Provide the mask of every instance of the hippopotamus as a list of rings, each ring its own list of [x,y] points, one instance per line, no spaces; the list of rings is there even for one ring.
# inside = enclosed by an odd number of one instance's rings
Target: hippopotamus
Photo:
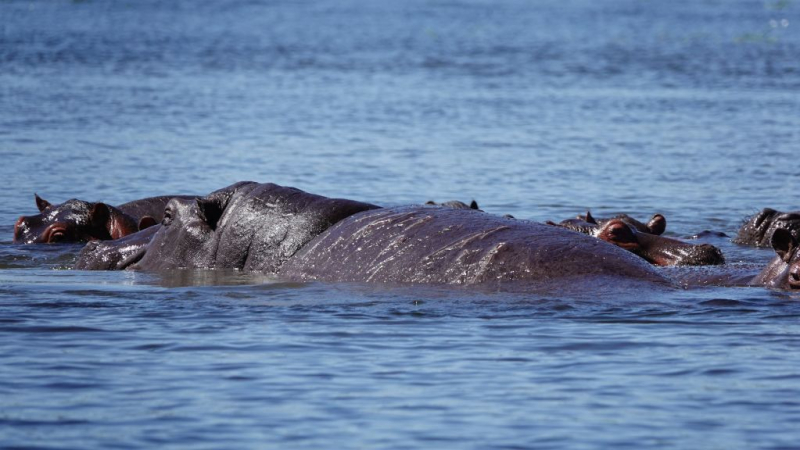
[[[769,247],[772,245],[771,240],[773,232],[778,229],[785,229],[789,231],[797,238],[800,231],[800,211],[784,212],[779,211],[769,208],[764,208],[763,210],[747,219],[740,228],[736,236],[732,241],[736,244],[760,247]]]
[[[722,267],[684,268],[688,269],[704,269],[700,271],[681,271],[670,273],[670,277],[680,284],[689,287],[701,285],[730,286],[761,286],[773,289],[790,290],[800,289],[800,254],[798,240],[789,229],[777,228],[771,233],[770,244],[775,253],[775,257],[764,267],[760,268],[750,265],[735,267]]]
[[[313,280],[355,282],[414,283],[458,285],[480,285],[514,290],[532,284],[557,280],[583,280],[606,277],[617,280],[644,280],[657,283],[669,283],[654,267],[623,249],[566,229],[523,220],[515,220],[469,210],[424,206],[409,206],[367,211],[348,217],[313,239],[284,264],[278,275],[284,279],[301,281]]]
[[[585,215],[578,215],[576,219],[570,219],[560,222],[569,228],[572,222],[579,227],[587,223],[601,227],[611,220],[618,219],[631,227],[635,230],[641,233],[646,233],[654,235],[662,235],[666,229],[666,220],[664,216],[658,213],[654,214],[650,221],[646,224],[635,219],[626,214],[619,214],[610,218],[594,218],[589,210]],[[576,229],[576,231],[585,232],[580,229]]]
[[[445,207],[448,207],[456,209],[467,209],[480,210],[479,206],[475,200],[472,200],[470,204],[467,204],[463,202],[456,200],[449,201],[441,203],[437,203],[431,200],[424,203],[427,205],[437,205]]]
[[[782,228],[777,228],[771,233],[770,244],[776,254],[773,260],[752,280],[751,284],[762,285],[772,288],[783,289],[800,289],[800,253],[798,250],[798,240],[790,230]]]
[[[166,204],[161,224],[148,239],[146,231],[130,236],[127,240],[108,245],[89,245],[81,252],[76,267],[90,269],[123,269],[128,267],[153,271],[183,268],[232,269],[276,273],[283,263],[314,237],[339,221],[358,212],[379,208],[375,205],[350,200],[324,197],[308,193],[295,188],[252,182],[240,182],[214,192],[205,197],[189,199],[173,198]]]
[[[666,219],[660,214],[655,214],[647,226],[626,215],[621,215],[611,219],[595,220],[588,211],[584,221],[580,216],[576,219],[568,219],[560,223],[548,222],[546,224],[565,228],[595,237],[623,248],[630,251],[655,265],[667,266],[714,265],[724,264],[724,258],[722,253],[718,248],[708,244],[690,244],[682,241],[661,236],[641,230],[652,230],[658,233],[663,233],[666,225]]]
[[[75,199],[68,200],[63,203],[54,205],[35,194],[35,201],[40,214],[32,216],[21,216],[16,223],[14,229],[14,242],[26,244],[39,243],[52,243],[85,242],[95,240],[117,239],[149,227],[161,221],[166,203],[175,196],[150,197],[133,201],[117,206],[112,206],[102,202],[91,202]],[[192,198],[187,196],[176,196],[182,198]]]

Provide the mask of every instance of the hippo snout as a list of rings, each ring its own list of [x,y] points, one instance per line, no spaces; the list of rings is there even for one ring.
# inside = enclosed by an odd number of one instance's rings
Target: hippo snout
[[[710,244],[701,244],[696,246],[694,250],[686,259],[683,263],[683,265],[720,265],[725,263],[724,257],[720,249]]]

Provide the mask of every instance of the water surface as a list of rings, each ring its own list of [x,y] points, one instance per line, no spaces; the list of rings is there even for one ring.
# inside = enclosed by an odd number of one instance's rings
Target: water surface
[[[20,214],[34,214],[33,192],[55,203],[74,197],[117,204],[150,195],[209,192],[241,180],[273,182],[319,194],[391,205],[474,198],[486,212],[542,221],[563,219],[591,209],[597,217],[624,211],[643,220],[658,211],[667,217],[669,236],[687,236],[708,229],[733,235],[744,217],[764,207],[797,210],[795,157],[800,141],[800,5],[794,2],[730,1],[450,1],[158,2],[0,1],[0,171],[5,186],[0,221],[0,447],[17,448],[795,448],[800,438],[799,302],[795,294],[755,288],[634,289],[604,285],[582,291],[565,286],[525,295],[453,288],[333,284],[289,284],[258,274],[198,271],[161,274],[68,271],[81,245],[12,246],[13,223]],[[763,264],[772,251],[736,247],[725,238],[709,238],[734,265]]]

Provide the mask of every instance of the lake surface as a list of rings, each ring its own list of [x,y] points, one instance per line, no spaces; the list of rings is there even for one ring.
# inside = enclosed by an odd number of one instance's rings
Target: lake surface
[[[644,220],[658,211],[668,217],[668,236],[680,237],[711,229],[733,236],[744,218],[764,207],[799,209],[796,160],[800,137],[800,3],[781,1],[322,1],[5,1],[0,1],[0,175],[4,187],[0,211],[0,448],[197,448],[579,448],[798,448],[800,415],[800,295],[758,288],[629,289],[606,286],[585,293],[565,288],[523,295],[451,288],[282,282],[259,274],[202,271],[165,274],[71,271],[81,245],[21,246],[10,243],[17,216],[35,213],[34,192],[56,204],[72,197],[115,204],[156,194],[204,194],[241,180],[279,183],[319,194],[390,205],[475,198],[484,211],[540,221],[565,219],[590,209],[597,217],[623,211]],[[709,238],[733,265],[764,264],[773,251],[736,247],[726,238]]]

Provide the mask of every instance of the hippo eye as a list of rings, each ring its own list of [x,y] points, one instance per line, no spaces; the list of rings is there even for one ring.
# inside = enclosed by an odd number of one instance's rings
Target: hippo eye
[[[61,242],[63,241],[65,237],[65,233],[62,231],[56,231],[51,234],[49,241],[51,243],[56,243]]]
[[[162,225],[165,226],[169,226],[173,219],[171,209],[166,209],[164,213],[164,216],[162,221]]]

